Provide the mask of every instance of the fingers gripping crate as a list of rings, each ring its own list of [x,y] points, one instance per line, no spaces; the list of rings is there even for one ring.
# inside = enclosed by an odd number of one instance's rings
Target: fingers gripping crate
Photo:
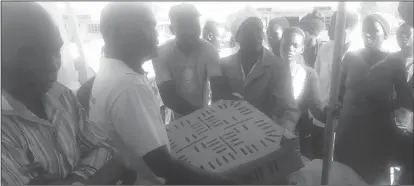
[[[199,110],[172,123],[167,126],[167,130],[170,141],[172,155],[181,160],[206,170],[225,174],[246,184],[264,184],[274,182],[273,178],[279,177],[294,172],[303,166],[299,156],[295,153],[294,148],[281,148],[280,144],[286,130],[279,125],[275,124],[272,120],[245,101],[222,101],[212,105],[207,108]]]

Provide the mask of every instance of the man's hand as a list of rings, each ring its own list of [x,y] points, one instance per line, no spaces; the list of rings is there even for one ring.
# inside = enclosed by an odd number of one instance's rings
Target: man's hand
[[[56,180],[49,183],[46,185],[71,185],[75,183],[80,183],[85,184],[86,180],[83,178],[77,175],[73,174],[71,175],[67,178],[63,180]]]

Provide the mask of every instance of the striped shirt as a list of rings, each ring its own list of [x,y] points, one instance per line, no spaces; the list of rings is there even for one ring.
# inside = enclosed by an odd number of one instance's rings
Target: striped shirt
[[[2,159],[1,163],[2,169],[1,179],[2,185],[23,185],[27,184],[36,177],[45,174],[56,176],[57,179],[63,179],[71,174],[75,174],[86,179],[92,175],[98,170],[112,157],[113,149],[106,141],[105,134],[91,122],[89,122],[85,112],[77,101],[73,93],[67,88],[62,85],[56,83],[50,92],[46,94],[44,101],[46,114],[49,120],[44,120],[37,117],[22,104],[16,100],[6,92],[2,90],[1,155]]]

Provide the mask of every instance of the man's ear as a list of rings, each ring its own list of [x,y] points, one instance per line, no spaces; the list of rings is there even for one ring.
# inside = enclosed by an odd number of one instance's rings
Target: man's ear
[[[303,54],[304,52],[305,46],[303,44],[302,47],[301,47],[299,52],[301,53],[299,54]]]
[[[174,26],[171,24],[169,26],[170,31],[174,36],[176,34]]]

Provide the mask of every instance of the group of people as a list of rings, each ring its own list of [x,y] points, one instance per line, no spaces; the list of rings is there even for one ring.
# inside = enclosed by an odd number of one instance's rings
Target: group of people
[[[214,22],[201,31],[198,11],[193,5],[185,3],[173,6],[169,13],[171,28],[175,38],[158,47],[155,18],[147,4],[131,2],[111,2],[101,11],[100,28],[105,44],[101,67],[94,78],[85,83],[75,95],[71,90],[56,82],[57,72],[60,67],[60,49],[63,43],[59,31],[50,15],[36,2],[4,2],[2,6],[2,139],[2,184],[9,185],[38,184],[175,184],[234,184],[229,179],[178,160],[170,155],[170,146],[161,112],[159,103],[142,67],[145,61],[152,60],[156,76],[156,81],[163,104],[174,112],[175,119],[187,115],[217,100],[245,100],[289,131],[299,133],[301,153],[311,159],[322,158],[323,128],[326,115],[333,50],[332,41],[319,48],[316,38],[323,28],[323,23],[316,11],[302,18],[297,27],[291,27],[285,18],[278,18],[270,21],[267,34],[271,50],[263,45],[264,36],[262,20],[255,10],[247,8],[238,12],[230,27],[234,41],[240,46],[234,54],[220,59],[214,32]],[[336,134],[335,160],[350,166],[370,184],[376,183],[377,178],[384,175],[386,164],[391,155],[384,149],[396,148],[397,138],[392,113],[401,107],[411,110],[412,90],[407,81],[412,82],[412,75],[406,69],[406,64],[412,60],[412,9],[401,14],[411,14],[411,21],[399,28],[398,35],[401,52],[390,55],[381,51],[381,44],[389,35],[389,25],[379,14],[368,15],[362,22],[365,48],[355,52],[346,52],[350,42],[349,37],[358,21],[357,16],[347,12],[344,58],[342,64],[340,100],[342,104],[342,110]],[[333,41],[334,21],[329,30]]]

